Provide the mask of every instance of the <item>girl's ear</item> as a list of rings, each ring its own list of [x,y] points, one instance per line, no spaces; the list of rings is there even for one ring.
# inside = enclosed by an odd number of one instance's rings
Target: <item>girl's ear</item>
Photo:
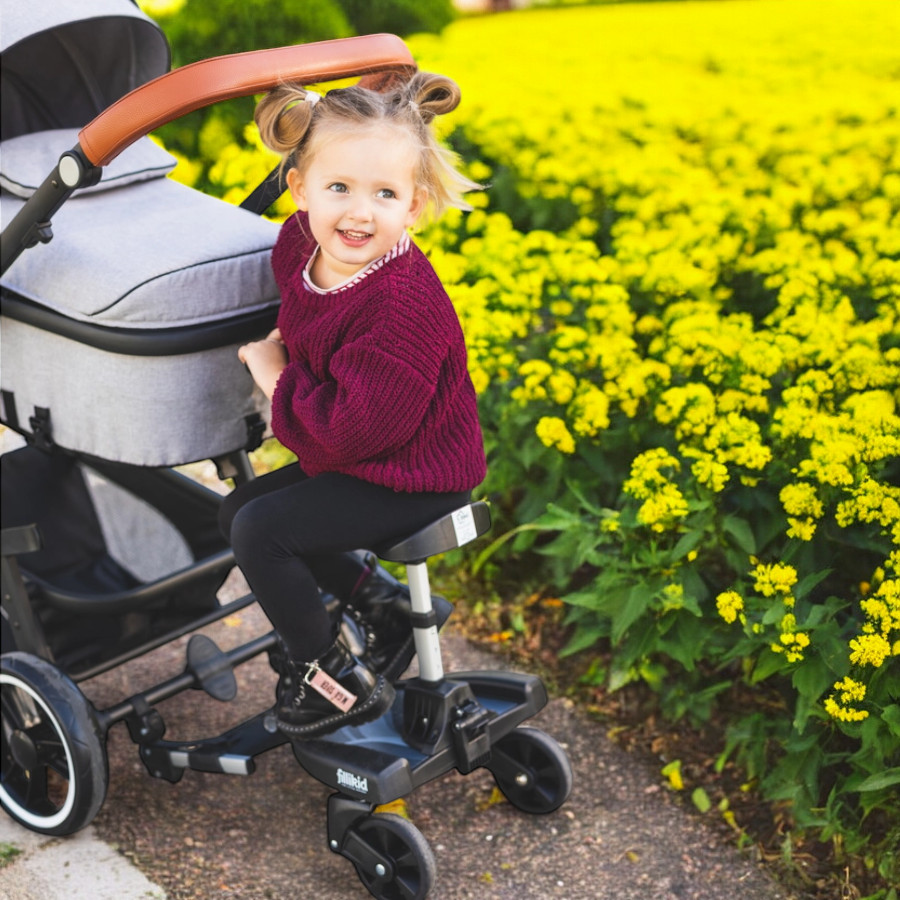
[[[408,227],[413,226],[424,211],[427,201],[427,193],[424,188],[417,188],[414,193],[413,199],[408,212],[405,224]]]
[[[292,198],[299,210],[304,211],[308,211],[308,207],[304,185],[302,178],[296,168],[292,168],[287,171],[286,182]]]

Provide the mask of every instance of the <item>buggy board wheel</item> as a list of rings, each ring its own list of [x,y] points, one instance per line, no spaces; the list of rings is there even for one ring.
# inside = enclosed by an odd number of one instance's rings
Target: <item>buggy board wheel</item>
[[[516,728],[499,740],[492,748],[491,759],[487,766],[493,774],[498,787],[513,806],[527,813],[536,814],[550,813],[560,807],[569,796],[573,782],[571,764],[566,754],[555,740],[544,732],[536,728],[525,726]]]
[[[388,866],[376,865],[374,872],[355,863],[359,878],[372,895],[380,900],[424,900],[434,885],[436,874],[436,865],[431,848],[419,830],[409,821],[401,816],[390,813],[372,813],[351,827],[357,836],[388,861]]]
[[[52,835],[68,835],[84,827],[92,821],[104,801],[108,784],[108,764],[105,743],[91,705],[74,683],[58,667],[32,654],[13,652],[0,656],[0,709],[2,713],[2,733],[0,737],[0,806],[14,819],[32,831]]]

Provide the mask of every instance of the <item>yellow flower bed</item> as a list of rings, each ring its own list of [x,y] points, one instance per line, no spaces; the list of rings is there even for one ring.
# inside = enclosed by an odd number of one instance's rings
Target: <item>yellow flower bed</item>
[[[865,523],[884,538],[885,554],[900,541],[900,488],[880,479],[886,463],[900,455],[900,127],[895,77],[900,21],[886,3],[764,1],[654,4],[544,11],[458,22],[443,35],[412,42],[421,67],[450,72],[461,82],[465,101],[455,120],[491,171],[473,169],[474,176],[514,187],[526,211],[513,211],[524,225],[547,225],[524,233],[503,213],[485,210],[435,232],[433,256],[459,305],[472,348],[472,370],[482,394],[498,384],[519,407],[530,410],[539,441],[567,457],[591,444],[603,449],[618,420],[654,421],[664,429],[636,426],[635,466],[622,491],[639,499],[638,526],[679,536],[690,528],[689,510],[734,486],[767,486],[781,502],[767,517],[783,521],[782,539],[752,549],[796,555],[795,544]],[[741,602],[743,627],[749,632],[765,618],[773,650],[801,660],[806,635],[771,619],[769,598],[793,608],[790,592],[763,580],[749,560],[725,588],[757,593]],[[861,682],[896,655],[900,633],[894,625],[875,642],[870,607],[861,607],[860,636],[847,643],[846,658]],[[672,477],[641,478],[651,434],[674,458]],[[736,621],[734,600],[721,607],[727,621]],[[451,232],[466,229],[451,253]],[[767,571],[789,568],[773,557]]]
[[[479,160],[470,173],[491,185],[476,212],[437,227],[423,237],[460,310],[471,345],[471,367],[482,401],[495,491],[527,485],[512,524],[535,519],[556,537],[541,549],[556,580],[594,566],[595,580],[569,595],[577,650],[607,637],[618,647],[608,681],[613,687],[639,677],[666,690],[652,659],[660,653],[694,673],[696,664],[739,659],[750,683],[785,678],[798,695],[780,733],[789,749],[840,728],[862,741],[846,790],[864,784],[863,810],[900,781],[889,760],[900,751],[900,408],[900,101],[896,79],[900,16],[881,0],[733,0],[727,3],[656,3],[531,12],[456,22],[444,35],[411,42],[421,67],[450,73],[461,82],[464,101],[452,124],[456,145]],[[825,802],[814,790],[822,758],[809,759],[802,779],[785,759],[772,788],[791,798],[800,819]],[[761,776],[766,770],[761,738],[744,759]],[[759,720],[760,736],[776,734],[776,725]],[[519,534],[513,550],[525,551],[529,536]]]

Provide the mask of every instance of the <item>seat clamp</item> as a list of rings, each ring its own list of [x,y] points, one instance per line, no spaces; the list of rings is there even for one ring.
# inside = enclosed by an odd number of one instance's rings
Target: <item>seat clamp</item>
[[[409,616],[410,621],[413,628],[426,629],[438,625],[438,620],[436,612],[434,609],[426,613],[421,613],[411,612]]]

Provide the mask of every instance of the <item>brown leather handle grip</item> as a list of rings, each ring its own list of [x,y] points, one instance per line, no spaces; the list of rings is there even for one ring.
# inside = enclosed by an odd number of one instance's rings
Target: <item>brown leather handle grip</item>
[[[377,34],[222,56],[194,63],[172,71],[131,91],[87,124],[79,133],[79,143],[85,155],[96,166],[105,166],[132,143],[161,125],[202,107],[225,100],[267,91],[284,82],[309,84],[352,76],[392,72],[411,74],[417,66],[401,38],[388,34]],[[370,78],[371,85],[377,88],[377,79]]]

